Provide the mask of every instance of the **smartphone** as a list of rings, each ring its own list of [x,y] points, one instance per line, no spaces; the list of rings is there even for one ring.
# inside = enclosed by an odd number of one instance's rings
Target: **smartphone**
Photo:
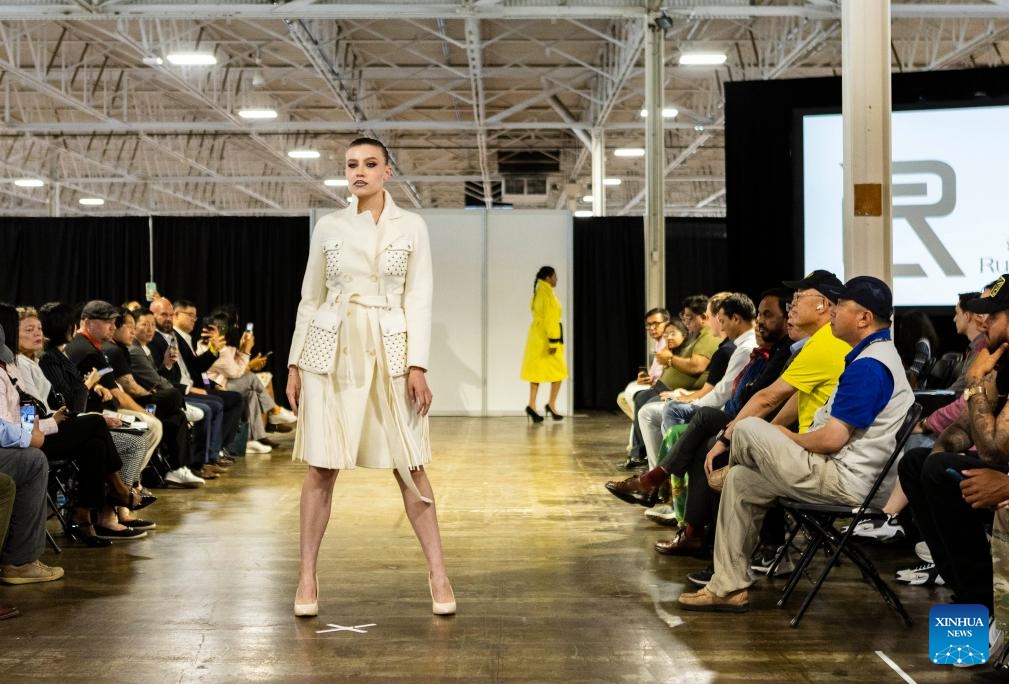
[[[153,301],[157,293],[157,287],[156,282],[150,281],[145,283],[145,299],[149,302]]]
[[[30,432],[34,429],[36,415],[35,406],[29,403],[20,405],[20,415],[22,427]]]
[[[262,355],[265,357],[263,358],[269,358],[273,353],[273,351],[271,350]]]
[[[254,324],[252,322],[248,322],[246,326],[246,332],[251,333],[253,333],[254,328]]]
[[[169,348],[174,348],[176,344],[176,341],[174,337],[170,337],[172,338],[169,338],[168,343]]]
[[[966,479],[966,476],[960,471],[952,467],[948,467],[945,471],[948,476],[957,481],[962,481]]]
[[[645,374],[648,372],[649,368],[648,366],[639,366],[638,369],[639,374]]]
[[[156,415],[157,405],[153,403],[145,405],[145,411],[151,415]]]
[[[97,370],[97,373],[99,377],[106,375],[112,372],[114,370],[110,367],[107,367]]]

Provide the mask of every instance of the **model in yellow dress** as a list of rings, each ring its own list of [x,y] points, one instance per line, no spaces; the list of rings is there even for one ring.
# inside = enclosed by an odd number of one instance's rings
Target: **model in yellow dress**
[[[522,364],[521,379],[530,382],[529,402],[525,411],[533,422],[541,422],[544,418],[535,410],[539,383],[551,383],[549,400],[545,407],[545,412],[550,414],[556,421],[563,418],[556,410],[556,402],[562,381],[568,377],[568,373],[565,360],[561,316],[562,312],[560,302],[554,291],[557,281],[556,270],[549,266],[544,266],[537,272],[531,306],[533,320],[528,333]]]

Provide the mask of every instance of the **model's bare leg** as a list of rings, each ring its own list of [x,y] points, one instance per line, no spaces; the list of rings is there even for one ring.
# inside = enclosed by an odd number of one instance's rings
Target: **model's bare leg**
[[[549,405],[551,409],[555,414],[558,413],[556,407],[556,402],[561,386],[561,381],[557,381],[552,383],[551,382],[549,401]]]
[[[431,504],[425,503],[406,487],[398,471],[393,471],[400,487],[404,502],[405,511],[419,541],[426,559],[430,576],[433,599],[438,602],[448,602],[454,600],[454,594],[445,569],[442,547],[432,489],[423,467],[410,472],[418,491],[424,496],[431,500]]]
[[[537,383],[530,383],[529,399],[528,406],[535,411],[539,384]]]
[[[339,470],[326,469],[309,466],[303,484],[300,502],[300,558],[299,581],[296,597],[296,603],[311,603],[317,601],[317,589],[316,582],[318,557],[322,539],[327,527],[331,511],[332,493]]]

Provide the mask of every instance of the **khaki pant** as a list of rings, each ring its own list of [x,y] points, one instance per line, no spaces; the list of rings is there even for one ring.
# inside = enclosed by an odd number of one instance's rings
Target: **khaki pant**
[[[718,514],[714,564],[715,572],[707,588],[720,597],[751,585],[749,571],[751,555],[758,542],[761,526],[766,512],[780,498],[791,498],[820,503],[839,503],[856,506],[862,502],[842,489],[835,464],[828,456],[809,452],[799,447],[774,426],[759,418],[750,417],[738,423],[733,431],[730,455],[730,470],[725,481]]]

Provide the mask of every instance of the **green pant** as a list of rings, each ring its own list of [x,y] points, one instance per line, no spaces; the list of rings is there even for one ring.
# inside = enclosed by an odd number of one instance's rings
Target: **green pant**
[[[686,474],[682,477],[670,476],[671,494],[669,504],[673,509],[676,520],[683,522],[687,489],[687,478]],[[668,452],[686,430],[689,424],[683,423],[673,425],[665,434],[659,452],[658,460],[660,463],[664,459]]]

